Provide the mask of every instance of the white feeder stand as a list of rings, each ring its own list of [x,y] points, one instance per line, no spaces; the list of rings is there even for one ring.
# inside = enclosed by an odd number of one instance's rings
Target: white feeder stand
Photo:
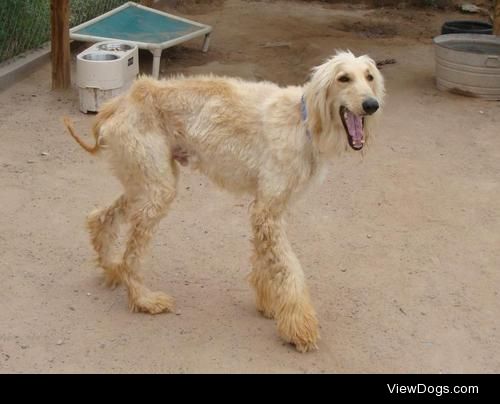
[[[207,52],[209,47],[210,37],[212,30],[211,26],[203,24],[150,8],[131,2],[127,2],[121,6],[70,29],[70,39],[86,42],[119,41],[136,45],[141,49],[149,50],[153,55],[152,76],[158,79],[160,72],[160,65],[161,55],[163,50],[193,39],[204,36],[202,51]]]
[[[138,51],[137,45],[114,41],[99,42],[77,55],[77,85],[79,89],[80,109],[83,113],[94,112],[98,112],[102,104],[106,101],[122,93],[128,89],[136,77],[139,72]]]

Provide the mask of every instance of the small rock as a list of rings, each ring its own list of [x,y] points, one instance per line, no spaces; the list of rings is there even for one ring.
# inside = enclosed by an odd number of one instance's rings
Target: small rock
[[[26,345],[22,344],[21,346],[20,344],[21,349],[23,349],[23,350],[28,348],[30,346]]]
[[[479,114],[484,114],[484,112],[485,111],[481,110],[480,109]]]
[[[371,234],[367,234],[367,238],[370,239],[372,238],[372,235]]]
[[[41,152],[41,156],[47,156],[50,154],[47,152]]]
[[[33,160],[27,160],[28,165],[29,164],[32,164],[36,162]]]
[[[460,5],[460,9],[462,12],[469,13],[478,13],[481,11],[480,7],[477,6],[473,4],[467,3]]]
[[[91,296],[91,293],[89,292],[87,292],[87,296]]]
[[[341,269],[341,272],[346,272],[347,270],[348,269],[345,268]]]
[[[385,59],[376,62],[377,67],[380,68],[385,65],[392,64],[393,64],[397,63],[395,59]]]
[[[181,311],[177,311],[175,314],[176,316],[180,316],[182,314]]]
[[[60,346],[61,345],[63,344],[63,340],[61,339],[59,339],[56,343],[56,345]]]
[[[71,307],[70,305],[69,310],[74,311],[75,311],[75,309],[72,305]]]

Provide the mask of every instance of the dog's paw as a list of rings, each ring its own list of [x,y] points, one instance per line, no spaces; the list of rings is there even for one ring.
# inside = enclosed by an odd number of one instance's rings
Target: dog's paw
[[[175,307],[174,299],[166,294],[162,292],[154,292],[148,291],[143,293],[138,297],[129,301],[129,306],[131,311],[136,312],[142,312],[152,314],[158,314],[164,312],[172,312]]]
[[[262,306],[257,303],[257,311],[264,317],[268,319],[273,319],[275,318],[274,311],[270,308]]]
[[[317,340],[316,339],[309,341],[305,342],[301,339],[294,342],[292,340],[291,344],[294,345],[297,351],[303,353],[314,351],[318,350]]]
[[[250,284],[252,285],[254,289],[256,294],[256,298],[255,302],[257,311],[261,313],[265,318],[271,319],[275,319],[275,313],[272,295],[272,291],[268,283],[265,282],[259,272],[255,271],[250,274],[249,279]]]
[[[287,342],[293,344],[298,351],[303,353],[319,349],[318,348],[317,343],[320,337],[318,322],[315,314],[312,309],[306,310],[287,311],[281,312],[278,318],[278,330],[281,337],[283,339]]]
[[[114,289],[122,283],[122,280],[120,270],[120,265],[118,264],[112,264],[103,267],[104,271],[103,276],[103,282],[105,286],[111,289]]]

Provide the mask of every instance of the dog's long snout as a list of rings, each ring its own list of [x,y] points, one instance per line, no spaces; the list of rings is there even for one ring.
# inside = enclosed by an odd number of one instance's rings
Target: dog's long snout
[[[373,98],[367,98],[362,104],[363,110],[369,115],[370,115],[376,112],[379,108],[379,104],[377,100]]]

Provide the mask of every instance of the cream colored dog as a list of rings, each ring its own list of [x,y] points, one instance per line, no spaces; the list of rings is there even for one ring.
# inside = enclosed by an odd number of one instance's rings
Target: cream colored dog
[[[108,157],[114,172],[125,188],[123,193],[111,206],[92,212],[88,218],[88,228],[108,285],[115,286],[122,282],[127,289],[130,309],[154,314],[173,310],[174,300],[164,293],[151,291],[144,285],[138,272],[141,258],[155,228],[166,213],[175,196],[179,169],[178,164],[189,166],[204,173],[218,185],[231,191],[249,193],[255,198],[251,210],[254,248],[250,281],[256,291],[256,307],[264,316],[276,319],[280,336],[302,352],[316,348],[319,336],[317,319],[307,291],[303,272],[285,233],[284,214],[291,201],[321,170],[327,159],[348,148],[360,151],[368,137],[374,114],[381,106],[384,94],[383,79],[373,60],[366,56],[356,57],[351,52],[341,52],[314,69],[309,82],[302,86],[279,87],[269,82],[249,82],[233,78],[205,76],[159,80],[143,77],[138,79],[127,94],[118,97],[106,104],[97,116],[93,129],[96,146],[87,146],[76,134],[69,120],[64,120],[71,134],[84,149],[93,154],[102,149]],[[123,259],[115,261],[113,252],[120,225],[126,221],[131,225]]]

